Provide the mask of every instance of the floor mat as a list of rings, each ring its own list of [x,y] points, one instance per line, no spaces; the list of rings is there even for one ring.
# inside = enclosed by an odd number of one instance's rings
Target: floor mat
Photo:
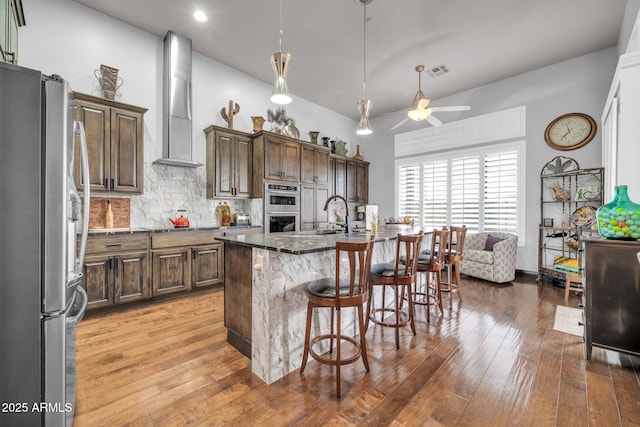
[[[583,337],[583,326],[578,323],[583,323],[582,310],[558,305],[556,308],[556,312],[554,322],[553,329],[561,332]]]

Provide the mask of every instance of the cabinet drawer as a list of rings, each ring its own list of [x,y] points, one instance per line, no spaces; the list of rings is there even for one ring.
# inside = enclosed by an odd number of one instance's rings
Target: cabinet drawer
[[[89,236],[87,242],[86,253],[91,254],[111,252],[119,252],[137,250],[147,250],[148,246],[148,239],[146,233],[138,233],[134,234],[117,235],[105,236]]]
[[[151,233],[151,247],[154,249],[187,246],[216,243],[215,238],[216,234],[210,230],[206,230],[202,231],[181,231],[171,232]],[[217,235],[221,235],[221,233],[217,233]]]

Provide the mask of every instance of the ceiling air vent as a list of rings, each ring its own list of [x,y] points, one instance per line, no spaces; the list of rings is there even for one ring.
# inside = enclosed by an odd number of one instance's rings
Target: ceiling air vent
[[[451,71],[449,67],[443,64],[438,66],[429,68],[427,71],[429,76],[433,78],[439,77],[443,75],[447,74]]]

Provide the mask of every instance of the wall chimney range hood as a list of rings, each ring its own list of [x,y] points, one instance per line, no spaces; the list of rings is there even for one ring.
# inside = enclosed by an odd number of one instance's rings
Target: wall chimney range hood
[[[161,164],[196,168],[204,165],[192,160],[192,126],[191,95],[192,75],[191,68],[192,44],[190,39],[178,35],[169,30],[164,39],[163,78],[163,157],[153,162],[155,164]]]

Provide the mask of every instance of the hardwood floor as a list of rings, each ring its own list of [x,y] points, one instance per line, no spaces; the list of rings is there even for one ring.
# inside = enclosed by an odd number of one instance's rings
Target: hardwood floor
[[[424,307],[417,307],[416,337],[407,326],[401,330],[400,350],[396,350],[393,329],[371,326],[367,334],[371,372],[366,373],[361,362],[342,367],[342,400],[335,399],[334,369],[311,360],[303,377],[297,371],[269,386],[251,373],[250,361],[226,343],[226,331],[223,325],[223,293],[218,291],[82,320],[78,329],[78,390],[75,426],[148,426],[283,425],[467,426],[640,426],[640,358],[594,348],[592,361],[586,363],[582,338],[552,330],[556,305],[564,305],[563,290],[548,283],[537,284],[529,277],[519,279],[510,286],[495,286],[480,280],[463,278],[463,303],[445,301],[444,315],[432,308],[431,324],[427,324]],[[576,307],[579,299],[572,295],[568,305]]]

